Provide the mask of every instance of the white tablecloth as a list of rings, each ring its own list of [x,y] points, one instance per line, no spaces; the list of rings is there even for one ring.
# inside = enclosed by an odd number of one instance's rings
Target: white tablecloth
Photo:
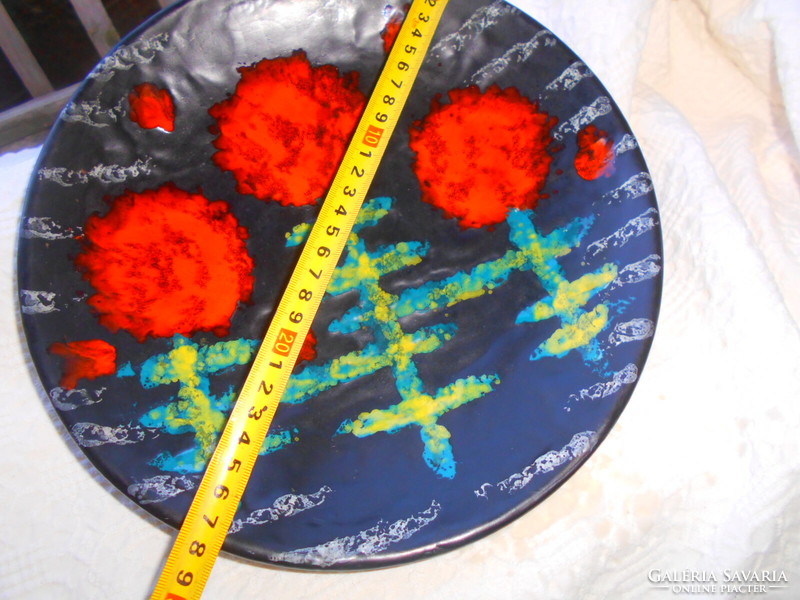
[[[766,570],[776,582],[765,582],[765,598],[800,598],[800,332],[800,2],[792,0],[519,0],[518,4],[565,41],[594,71],[626,114],[649,163],[658,196],[665,243],[665,283],[661,317],[650,358],[632,400],[613,431],[585,466],[541,506],[488,538],[437,558],[386,570],[352,574],[299,573],[258,566],[222,556],[205,590],[207,599],[465,599],[734,597],[719,590],[734,573]],[[147,598],[174,536],[106,483],[84,458],[58,421],[33,371],[20,327],[15,276],[15,239],[24,188],[38,151],[34,149],[0,157],[0,299],[2,378],[0,401],[0,492],[3,543],[0,552],[0,598]],[[708,585],[703,593],[662,589],[649,580],[665,575]]]

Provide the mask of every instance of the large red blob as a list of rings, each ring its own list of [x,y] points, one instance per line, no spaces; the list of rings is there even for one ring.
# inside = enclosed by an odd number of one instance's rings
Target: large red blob
[[[239,302],[249,300],[253,289],[253,262],[246,249],[247,230],[241,227],[224,202],[211,202],[202,195],[188,193],[169,183],[158,189],[138,193],[128,192],[113,200],[110,211],[104,216],[95,215],[88,219],[84,229],[83,249],[74,262],[97,292],[87,300],[99,316],[100,323],[112,331],[126,330],[141,342],[149,336],[162,337],[178,334],[190,336],[199,331],[210,331],[222,336],[228,332],[231,318]]]
[[[354,72],[341,76],[336,68],[330,65],[312,67],[303,51],[299,51],[288,57],[260,61],[252,66],[240,68],[241,78],[232,97],[211,107],[209,112],[217,121],[219,135],[213,142],[218,151],[213,156],[214,162],[222,169],[232,172],[237,182],[237,191],[244,194],[252,194],[262,200],[275,200],[282,204],[300,206],[314,203],[327,191],[366,102],[365,96],[358,88],[358,74]]]
[[[546,148],[552,142],[551,131],[556,121],[514,88],[502,89],[494,84],[483,93],[476,87],[449,91],[450,102],[445,104],[434,99],[431,111],[422,121],[415,123],[410,132],[410,144],[416,155],[413,168],[421,184],[423,200],[442,209],[448,217],[458,218],[463,228],[487,226],[503,222],[511,208],[527,209],[536,207],[553,158]]]

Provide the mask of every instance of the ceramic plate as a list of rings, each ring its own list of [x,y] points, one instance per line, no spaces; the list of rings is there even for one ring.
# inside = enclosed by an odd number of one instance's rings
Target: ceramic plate
[[[256,560],[304,568],[361,569],[419,558],[477,539],[533,507],[575,471],[606,435],[634,390],[655,330],[661,282],[659,217],[650,176],[632,132],[607,92],[586,65],[549,31],[506,3],[462,0],[451,2],[321,309],[232,527],[226,550]],[[197,0],[178,4],[132,34],[95,68],[64,111],[45,145],[30,188],[19,241],[19,282],[25,332],[43,385],[75,441],[103,474],[142,508],[174,527],[180,523],[323,194],[383,62],[405,8],[360,0]]]

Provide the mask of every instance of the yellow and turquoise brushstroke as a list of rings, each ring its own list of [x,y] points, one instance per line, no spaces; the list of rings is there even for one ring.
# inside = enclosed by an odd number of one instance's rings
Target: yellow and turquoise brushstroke
[[[215,394],[211,391],[210,376],[228,369],[249,364],[259,341],[239,339],[221,342],[206,346],[197,345],[184,336],[176,335],[172,341],[173,348],[168,352],[153,356],[143,363],[140,370],[140,382],[144,388],[166,385],[178,385],[177,393],[167,404],[152,409],[139,419],[142,426],[176,434],[193,433],[194,443],[190,449],[176,455],[164,452],[151,463],[165,471],[184,473],[202,472],[211,456],[238,393],[231,386],[223,394]],[[261,449],[261,454],[272,452],[292,442],[294,432],[282,431],[267,436]],[[125,365],[123,375],[130,375],[130,365]]]
[[[379,432],[392,434],[406,427],[419,427],[424,461],[439,476],[450,479],[456,475],[456,462],[450,441],[451,433],[437,421],[444,414],[489,393],[500,379],[494,374],[460,379],[434,393],[427,392],[414,361],[416,355],[436,351],[456,334],[455,324],[425,328],[413,333],[404,332],[399,321],[401,317],[394,308],[399,297],[382,289],[379,281],[387,274],[420,263],[428,248],[427,243],[405,242],[380,247],[371,252],[359,234],[364,227],[377,223],[391,209],[392,199],[378,198],[367,203],[348,240],[344,261],[334,274],[328,287],[328,293],[334,296],[354,291],[359,294],[359,307],[368,307],[359,314],[358,327],[369,330],[374,340],[365,351],[375,358],[368,370],[387,367],[391,370],[400,401],[385,410],[380,409],[359,415],[355,420],[345,420],[336,433],[367,437]],[[287,245],[294,245],[303,241],[301,236],[291,235]],[[313,375],[324,376],[324,372],[312,371]],[[327,372],[334,371],[332,363]]]
[[[519,248],[524,250],[530,261],[530,267],[537,276],[548,295],[520,312],[515,320],[518,324],[543,321],[552,318],[558,318],[562,325],[534,350],[531,359],[535,360],[545,357],[562,357],[572,350],[580,349],[587,360],[598,360],[602,353],[596,338],[609,322],[609,305],[600,303],[589,311],[583,310],[587,303],[599,292],[607,287],[617,276],[618,270],[615,264],[608,262],[595,271],[587,273],[572,281],[568,280],[556,259],[569,253],[579,243],[593,221],[588,218],[575,220],[563,228],[556,229],[547,236],[542,236],[533,225],[533,213],[529,211],[513,211],[508,218],[511,231],[510,240]]]
[[[342,263],[334,273],[327,291],[333,296],[356,292],[358,303],[329,325],[330,333],[349,334],[364,329],[371,340],[361,348],[320,364],[308,364],[294,374],[281,402],[300,405],[344,383],[367,377],[387,368],[392,374],[398,400],[389,406],[375,408],[342,421],[335,434],[366,438],[380,433],[393,434],[406,428],[418,428],[424,462],[440,477],[453,478],[458,470],[450,431],[439,421],[443,415],[487,396],[502,383],[498,373],[470,374],[435,390],[427,389],[414,360],[421,355],[446,351],[447,343],[459,334],[455,323],[441,323],[406,332],[399,321],[413,313],[432,313],[487,294],[505,284],[513,272],[533,272],[546,295],[520,311],[515,321],[519,326],[556,319],[558,324],[534,349],[530,359],[561,358],[573,350],[581,352],[585,361],[597,361],[602,353],[596,337],[609,324],[611,306],[600,302],[587,309],[593,298],[617,277],[617,268],[612,262],[570,281],[558,261],[578,246],[593,224],[593,217],[578,218],[544,236],[535,228],[533,211],[512,211],[508,218],[510,248],[501,256],[445,278],[392,294],[381,287],[381,280],[389,274],[421,264],[430,249],[426,242],[401,242],[370,249],[360,235],[363,230],[380,222],[390,211],[394,200],[383,196],[366,202],[349,237]],[[178,385],[177,395],[167,404],[151,410],[141,420],[142,425],[174,434],[193,433],[195,447],[175,456],[162,454],[153,462],[165,471],[196,472],[204,469],[236,396],[233,388],[215,396],[209,389],[212,375],[249,364],[259,340],[237,339],[204,346],[175,335],[172,351],[149,358],[140,368],[140,381],[145,388],[163,385]],[[297,431],[271,433],[261,452],[272,452],[298,440]],[[309,224],[300,224],[285,236],[287,247],[301,245],[311,229]],[[125,364],[124,375],[134,374],[131,366]]]

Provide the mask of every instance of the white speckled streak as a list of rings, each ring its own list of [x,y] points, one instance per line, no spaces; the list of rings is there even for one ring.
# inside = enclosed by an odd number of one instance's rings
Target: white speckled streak
[[[611,199],[615,200],[626,199],[630,200],[645,195],[653,190],[653,186],[652,179],[649,173],[645,172],[641,172],[631,177],[625,182],[617,188],[603,195],[603,199]]]
[[[323,486],[317,492],[310,494],[287,494],[277,498],[271,507],[255,510],[245,519],[234,519],[228,533],[234,533],[240,530],[246,525],[261,525],[292,516],[304,511],[321,505],[332,492],[331,487]]]
[[[582,80],[589,77],[594,77],[591,71],[582,61],[576,61],[568,67],[555,79],[544,88],[548,93],[554,93],[571,90]]]
[[[519,42],[513,46],[501,56],[491,61],[479,70],[472,76],[471,80],[472,84],[483,85],[490,82],[498,75],[513,65],[513,64],[525,62],[533,53],[537,49],[542,46],[553,46],[557,43],[549,31],[543,30],[538,32],[529,40],[525,42]]]
[[[559,140],[563,139],[564,135],[568,133],[576,133],[600,117],[605,115],[611,112],[612,108],[611,102],[609,98],[605,96],[599,96],[592,104],[583,107],[572,117],[560,125],[554,134],[554,137]]]
[[[113,426],[105,426],[93,423],[84,422],[77,423],[72,427],[71,432],[80,446],[85,447],[95,447],[107,444],[120,445],[128,445],[137,443],[141,441],[145,438],[145,431],[139,427]]]
[[[643,281],[656,277],[661,271],[661,256],[652,254],[641,260],[627,265],[619,271],[617,278],[612,283],[611,288],[616,288],[624,285],[637,283]]]
[[[187,476],[158,475],[129,485],[127,489],[128,494],[136,500],[140,505],[159,503],[184,492],[194,489],[197,485],[195,480]]]
[[[318,566],[330,566],[350,558],[372,556],[384,550],[393,544],[409,538],[438,517],[442,506],[435,499],[427,509],[410,517],[389,523],[381,519],[376,526],[352,536],[341,537],[317,546],[274,555],[272,559],[297,564],[310,564]]]
[[[75,122],[84,124],[95,127],[106,127],[116,123],[119,117],[125,115],[125,111],[122,107],[122,99],[115,106],[109,109],[103,108],[99,100],[86,100],[88,101],[73,102],[69,103],[64,109],[61,114],[61,118],[68,122]]]
[[[595,401],[609,396],[619,391],[625,385],[636,382],[638,375],[638,369],[635,364],[629,363],[624,368],[619,371],[615,372],[610,380],[596,383],[587,388],[581,390],[576,394],[571,394],[568,399],[575,402],[582,401]]]
[[[21,236],[28,239],[38,238],[50,240],[74,239],[82,234],[82,228],[78,227],[65,227],[59,224],[49,217],[29,217],[23,219]]]
[[[645,318],[637,318],[626,322],[617,324],[611,334],[609,334],[608,341],[610,345],[614,346],[633,341],[639,341],[651,337],[655,329],[655,325],[652,320]]]
[[[82,389],[67,389],[60,387],[55,387],[49,391],[50,398],[56,408],[63,411],[72,410],[80,407],[87,406],[101,402],[103,399],[102,394],[106,388],[100,388],[96,390]]]
[[[586,251],[589,256],[595,256],[610,247],[622,247],[631,239],[639,236],[651,230],[659,223],[658,216],[658,212],[655,208],[651,208],[630,220],[624,225],[612,234],[604,238],[602,238],[588,245]]]
[[[92,178],[104,183],[120,183],[137,176],[149,174],[151,170],[150,165],[152,158],[143,159],[137,159],[131,166],[123,166],[114,164],[110,165],[97,164],[90,171],[81,170],[77,171],[61,167],[49,167],[41,168],[38,172],[38,179],[52,181],[64,187],[70,187],[74,185],[88,183]]]
[[[613,150],[616,157],[623,153],[634,149],[638,147],[638,143],[634,137],[630,134],[626,133],[620,141],[616,145],[615,143]]]
[[[513,6],[502,1],[495,1],[491,5],[480,8],[455,32],[448,35],[430,48],[429,55],[438,56],[445,50],[459,51],[463,49],[467,42],[489,28],[495,25],[503,16],[517,12]]]
[[[111,79],[117,71],[130,69],[136,65],[150,63],[160,51],[165,49],[169,41],[169,33],[161,33],[154,36],[138,40],[130,44],[121,47],[108,56],[90,73],[89,77],[105,82]]]
[[[59,310],[56,306],[56,293],[47,291],[27,290],[24,289],[20,291],[21,310],[25,314],[48,314]]]
[[[488,498],[488,490],[493,487],[497,487],[501,491],[508,493],[516,492],[528,485],[533,478],[538,474],[550,472],[559,467],[589,452],[597,444],[597,434],[593,431],[583,431],[575,434],[567,444],[559,450],[550,451],[538,457],[520,473],[516,473],[494,485],[486,483],[474,492],[477,497]]]

